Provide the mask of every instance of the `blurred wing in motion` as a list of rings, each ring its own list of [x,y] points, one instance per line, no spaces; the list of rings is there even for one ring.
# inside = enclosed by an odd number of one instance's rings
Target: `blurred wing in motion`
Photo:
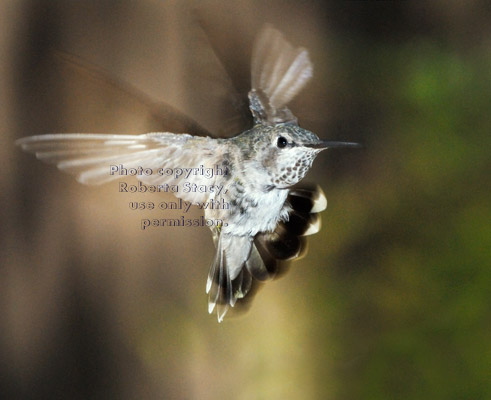
[[[213,168],[221,163],[223,158],[216,140],[206,137],[198,137],[186,134],[160,133],[150,133],[139,135],[85,134],[53,134],[27,137],[18,140],[16,144],[21,146],[23,150],[35,154],[37,158],[45,162],[55,164],[60,170],[75,175],[79,182],[88,185],[96,185],[101,184],[124,177],[117,172],[111,175],[111,166],[119,167],[121,163],[126,169],[139,167],[152,169],[152,174],[148,175],[143,174],[135,176],[142,182],[153,185],[178,185],[185,178],[187,183],[200,185],[213,183],[202,174],[191,174],[187,177],[183,174],[179,176],[175,174],[158,173],[158,169],[193,168]],[[193,192],[183,193],[180,189],[175,195],[187,201],[198,202],[207,201],[208,193]]]
[[[286,106],[292,100],[311,78],[313,73],[313,67],[307,50],[303,48],[294,48],[283,36],[279,31],[267,25],[260,34],[254,46],[251,67],[252,88],[249,94],[250,109],[253,115],[255,123],[260,123],[266,125],[273,125],[279,123],[297,123],[296,118]]]
[[[249,106],[247,95],[251,87],[250,80],[250,68],[248,64],[251,60],[245,48],[240,46],[235,36],[231,42],[231,36],[224,33],[229,29],[221,27],[213,17],[207,16],[207,18],[200,18],[198,22],[206,38],[206,42],[213,53],[213,58],[216,65],[215,69],[222,72],[217,80],[218,76],[215,76],[213,81],[208,83],[211,85],[226,88],[216,100],[224,110],[219,117],[221,122],[217,134],[221,137],[229,137],[242,132],[252,127],[253,121]],[[241,48],[241,52],[236,50]]]
[[[169,104],[162,101],[156,101],[136,87],[129,83],[121,79],[117,78],[114,74],[75,55],[58,49],[53,49],[54,60],[70,74],[70,82],[74,81],[73,74],[77,74],[83,81],[86,94],[88,91],[86,87],[87,82],[92,82],[104,89],[104,96],[108,96],[121,106],[121,99],[125,99],[128,103],[127,105],[128,111],[132,114],[139,111],[139,117],[148,121],[148,130],[154,131],[175,132],[189,132],[194,135],[203,136],[211,136],[210,132],[192,118]],[[124,112],[122,109],[117,111]],[[83,108],[87,107],[86,103]]]

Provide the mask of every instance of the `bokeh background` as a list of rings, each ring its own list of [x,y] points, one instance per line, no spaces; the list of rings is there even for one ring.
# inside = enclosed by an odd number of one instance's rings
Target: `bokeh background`
[[[6,399],[440,399],[491,399],[491,295],[490,249],[491,9],[487,1],[376,2],[274,1],[53,1],[0,1],[0,241],[0,397]],[[182,111],[219,136],[233,134],[232,120],[249,85],[249,62],[254,36],[267,21],[282,31],[294,45],[308,47],[315,67],[314,79],[290,105],[302,125],[326,139],[361,141],[367,146],[363,151],[346,150],[320,155],[306,180],[322,185],[330,202],[323,216],[323,230],[309,239],[309,254],[292,265],[287,275],[268,283],[257,293],[248,312],[220,323],[206,312],[205,281],[214,250],[208,229],[161,229],[142,233],[138,221],[147,214],[130,211],[127,203],[136,196],[117,193],[117,184],[88,188],[13,146],[14,141],[23,136],[56,132],[140,133],[163,130],[159,103],[164,102]],[[53,49],[65,51],[109,72],[120,87],[58,60]],[[147,200],[168,201],[169,197],[140,197]]]

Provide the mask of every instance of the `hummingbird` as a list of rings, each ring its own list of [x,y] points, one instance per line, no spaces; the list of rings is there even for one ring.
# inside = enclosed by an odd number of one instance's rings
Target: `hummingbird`
[[[324,141],[312,132],[300,127],[296,118],[287,106],[312,77],[313,67],[308,51],[302,47],[294,48],[276,28],[266,24],[253,45],[251,72],[251,89],[248,94],[249,107],[254,123],[251,128],[232,138],[217,138],[181,133],[161,132],[136,135],[101,134],[49,134],[26,137],[15,142],[24,150],[33,153],[42,161],[55,164],[60,170],[75,175],[78,182],[88,185],[98,185],[118,179],[120,175],[110,173],[110,165],[120,164],[127,168],[145,167],[153,171],[178,168],[219,168],[227,173],[214,175],[212,179],[201,174],[180,175],[164,174],[140,174],[135,177],[143,183],[151,185],[182,185],[186,183],[199,186],[213,184],[224,188],[220,191],[175,191],[176,196],[193,204],[209,202],[229,205],[204,209],[205,219],[224,222],[210,225],[216,249],[206,283],[209,313],[216,311],[218,322],[222,322],[228,310],[250,293],[254,282],[270,279],[278,270],[278,264],[301,257],[305,249],[305,236],[316,233],[320,228],[319,213],[326,208],[327,201],[319,186],[298,186],[311,167],[316,156],[327,148],[360,147],[359,143]]]

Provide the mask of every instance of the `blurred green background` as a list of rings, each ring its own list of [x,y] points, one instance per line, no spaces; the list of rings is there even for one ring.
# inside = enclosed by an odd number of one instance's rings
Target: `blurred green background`
[[[0,397],[12,399],[137,399],[456,399],[491,399],[491,271],[490,144],[491,118],[491,7],[486,1],[377,2],[261,1],[30,1],[0,1],[0,121],[1,125],[0,268]],[[264,285],[243,315],[228,318],[220,325],[206,311],[205,280],[214,249],[209,231],[170,229],[147,232],[139,231],[140,215],[127,209],[131,197],[118,194],[115,186],[88,188],[15,148],[12,142],[23,136],[53,132],[94,132],[139,133],[164,129],[131,96],[55,61],[51,48],[65,50],[99,66],[153,98],[171,104],[219,134],[227,133],[227,120],[233,112],[231,91],[247,93],[251,47],[256,32],[268,21],[281,30],[292,43],[309,48],[315,69],[312,82],[291,105],[301,124],[326,139],[361,141],[367,147],[360,151],[339,151],[319,156],[306,180],[321,184],[328,199],[321,232],[309,238],[309,254],[292,265],[287,275]]]

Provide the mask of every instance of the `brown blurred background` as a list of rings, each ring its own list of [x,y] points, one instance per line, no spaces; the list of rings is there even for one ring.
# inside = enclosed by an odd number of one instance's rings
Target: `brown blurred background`
[[[0,178],[0,397],[7,399],[394,399],[491,399],[490,288],[490,203],[489,192],[491,107],[491,9],[486,1],[447,2],[221,1],[0,1]],[[315,68],[313,80],[290,106],[302,125],[326,139],[365,142],[364,151],[338,151],[320,155],[306,180],[322,184],[330,204],[323,214],[324,230],[309,239],[309,254],[292,265],[289,274],[262,287],[247,313],[218,322],[206,312],[205,281],[214,250],[209,230],[168,228],[142,232],[138,221],[149,214],[129,210],[128,202],[137,196],[117,193],[117,184],[89,188],[17,149],[13,141],[24,136],[57,132],[141,133],[166,130],[161,118],[135,99],[141,92],[182,111],[219,136],[236,133],[234,119],[248,90],[250,53],[255,35],[266,21],[279,28],[294,45],[308,47]],[[68,52],[109,72],[114,79],[134,85],[123,90],[55,58],[53,49]],[[137,200],[167,201],[172,197],[141,196]]]

